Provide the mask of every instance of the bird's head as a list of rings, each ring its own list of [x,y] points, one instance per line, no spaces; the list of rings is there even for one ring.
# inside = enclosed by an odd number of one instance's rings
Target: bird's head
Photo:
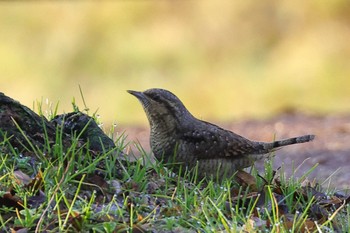
[[[128,90],[128,92],[136,97],[141,103],[145,111],[151,126],[165,127],[172,128],[182,124],[183,122],[193,118],[189,111],[185,107],[178,97],[177,97],[172,93],[166,90],[162,89],[152,88],[154,89],[149,89],[143,92]]]

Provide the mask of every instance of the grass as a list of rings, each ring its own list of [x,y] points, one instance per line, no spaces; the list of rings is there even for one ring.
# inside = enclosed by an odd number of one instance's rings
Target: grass
[[[307,181],[307,176],[314,168],[300,178],[284,176],[283,169],[274,172],[270,161],[266,161],[265,170],[262,175],[253,167],[250,172],[241,174],[240,181],[232,179],[218,183],[211,180],[196,180],[196,173],[184,170],[182,177],[172,173],[159,161],[152,162],[151,154],[138,145],[142,157],[130,159],[120,153],[129,145],[124,134],[114,136],[116,148],[96,156],[84,147],[78,147],[79,134],[74,138],[69,148],[64,148],[61,142],[62,132],[57,128],[58,135],[54,146],[41,149],[30,144],[29,152],[20,153],[5,140],[1,144],[1,148],[9,148],[9,151],[1,150],[0,161],[0,230],[6,232],[13,230],[26,230],[33,232],[210,232],[350,232],[350,208],[348,204],[349,199],[333,190],[325,190],[316,184]]]

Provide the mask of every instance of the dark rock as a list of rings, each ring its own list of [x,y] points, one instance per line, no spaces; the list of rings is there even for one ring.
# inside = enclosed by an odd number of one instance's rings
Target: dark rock
[[[25,106],[0,92],[0,149],[3,150],[11,146],[19,152],[27,151],[34,152],[39,149],[43,152],[49,151],[49,148],[55,144],[57,139],[56,134],[60,134],[60,130],[56,127],[63,126],[62,135],[58,135],[61,139],[64,148],[69,148],[73,139],[79,136],[79,140],[78,147],[87,144],[89,149],[97,153],[99,153],[116,148],[113,140],[103,133],[94,120],[94,119],[83,113],[79,112],[74,112],[56,116],[52,121],[48,121],[44,116],[40,116]]]
[[[50,122],[56,126],[62,126],[65,133],[77,137],[83,141],[88,143],[90,149],[94,151],[102,152],[105,150],[109,150],[115,147],[113,140],[108,137],[96,123],[93,118],[81,112],[74,112],[70,113],[58,115]]]

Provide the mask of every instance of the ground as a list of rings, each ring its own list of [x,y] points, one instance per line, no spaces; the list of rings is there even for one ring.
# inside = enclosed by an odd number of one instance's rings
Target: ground
[[[289,146],[277,151],[274,160],[274,165],[278,169],[283,163],[287,174],[291,174],[293,169],[293,160],[294,162],[294,168],[299,167],[296,172],[297,176],[301,176],[316,164],[318,164],[317,168],[309,175],[310,180],[314,178],[324,186],[329,186],[339,189],[350,189],[350,115],[342,115],[318,116],[292,112],[288,112],[266,120],[250,120],[236,121],[229,123],[222,123],[213,122],[222,127],[235,132],[250,139],[260,141],[272,141],[275,139],[281,139],[298,136],[306,134],[315,134],[316,138],[313,142]],[[149,144],[149,127],[123,127],[120,129],[128,135],[127,141],[140,142],[142,146],[146,151],[150,151]],[[134,145],[130,145],[130,153],[138,154],[137,150]],[[256,165],[261,168],[262,164],[261,162]]]

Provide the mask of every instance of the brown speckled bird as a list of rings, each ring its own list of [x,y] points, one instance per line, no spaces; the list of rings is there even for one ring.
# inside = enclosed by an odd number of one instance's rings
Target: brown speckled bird
[[[172,93],[163,89],[150,89],[143,92],[129,90],[128,92],[138,98],[144,108],[150,124],[150,142],[151,148],[156,158],[172,165],[176,171],[179,167],[178,165],[184,165],[191,169],[198,165],[198,173],[199,177],[206,177],[210,176],[219,177],[230,177],[238,170],[251,166],[257,160],[268,157],[277,148],[293,144],[309,142],[314,139],[315,135],[308,135],[271,142],[262,142],[252,141],[216,125],[195,118],[186,108],[180,100]]]

